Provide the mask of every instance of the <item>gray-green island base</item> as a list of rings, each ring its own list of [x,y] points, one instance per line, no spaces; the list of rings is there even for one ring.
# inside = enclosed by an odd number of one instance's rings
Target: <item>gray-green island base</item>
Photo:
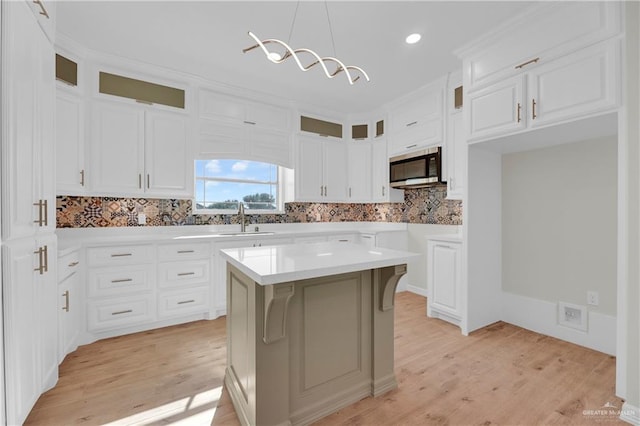
[[[407,272],[405,264],[261,286],[228,262],[227,267],[227,363],[225,382],[239,419],[243,425],[299,425],[308,424],[368,396],[377,396],[397,387],[394,371],[394,295],[398,280]]]

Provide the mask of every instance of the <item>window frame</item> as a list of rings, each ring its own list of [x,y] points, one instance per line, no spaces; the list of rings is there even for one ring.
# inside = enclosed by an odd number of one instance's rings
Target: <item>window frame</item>
[[[285,205],[283,185],[285,185],[284,178],[285,178],[284,167],[278,164],[242,158],[199,158],[194,160],[194,191],[192,203],[192,213],[200,215],[234,215],[238,214],[239,204],[243,200],[239,200],[238,205],[235,209],[218,209],[198,208],[196,197],[197,185],[198,181],[213,181],[220,182],[243,183],[272,185],[274,182],[260,181],[255,181],[239,179],[227,178],[207,177],[197,176],[197,162],[201,161],[205,162],[213,160],[240,161],[245,161],[258,162],[275,166],[277,178],[276,187],[276,209],[271,210],[267,209],[245,209],[245,215],[264,214],[284,214],[284,203]]]

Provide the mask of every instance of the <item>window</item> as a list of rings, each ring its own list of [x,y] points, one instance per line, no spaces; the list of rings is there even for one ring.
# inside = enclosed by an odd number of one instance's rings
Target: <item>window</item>
[[[286,190],[284,182],[289,180],[286,169],[273,164],[244,160],[215,159],[211,160],[195,160],[195,196],[194,211],[201,213],[236,213],[240,202],[244,204],[245,210],[255,212],[268,212],[272,213],[283,210],[284,194]]]

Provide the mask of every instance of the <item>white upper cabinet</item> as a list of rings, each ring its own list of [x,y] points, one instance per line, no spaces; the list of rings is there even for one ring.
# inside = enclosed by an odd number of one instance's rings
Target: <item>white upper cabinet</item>
[[[616,69],[620,59],[618,40],[612,40],[589,47],[555,60],[533,67],[527,72],[479,90],[468,93],[469,118],[469,141],[473,142],[491,137],[496,137],[532,128],[539,127],[609,111],[618,106],[619,98],[619,81]]]
[[[272,105],[254,102],[237,97],[204,89],[200,91],[200,117],[205,119],[222,120],[270,129],[284,131],[289,131],[291,126],[290,119],[290,113],[287,109]]]
[[[296,184],[296,201],[304,201],[340,202],[348,200],[347,148],[344,142],[317,136],[299,135],[298,146],[298,159],[295,176]]]
[[[537,60],[542,63],[618,34],[621,28],[621,10],[619,2],[545,2],[537,5],[518,18],[511,21],[503,27],[481,40],[472,44],[458,52],[466,61],[465,72],[465,90],[474,90],[495,83],[515,74]]]
[[[470,139],[476,139],[489,136],[509,133],[524,129],[526,121],[523,117],[525,100],[523,95],[524,87],[524,77],[520,75],[505,80],[496,84],[468,94],[466,102],[468,110],[468,122]]]
[[[443,150],[445,154],[443,161],[446,161],[446,168],[442,169],[447,171],[443,178],[447,183],[447,199],[462,199],[464,194],[464,189],[466,185],[467,151],[467,146],[464,122],[463,111],[464,105],[456,107],[455,96],[457,87],[461,92],[462,80],[461,71],[451,74],[449,83],[447,89],[447,131]]]
[[[372,145],[368,142],[353,142],[348,144],[348,200],[351,202],[370,202],[372,198],[372,182],[371,178],[372,168]]]
[[[444,83],[439,80],[432,84],[391,105],[390,110],[390,131],[388,137],[390,142],[389,153],[394,154],[412,151],[424,147],[442,143],[443,131]]]
[[[528,110],[527,119],[532,127],[540,126],[609,109],[617,106],[619,97],[617,66],[620,62],[619,43],[615,41],[599,44],[532,69],[527,75]]]
[[[229,95],[202,89],[199,93],[200,98],[199,107],[199,129],[197,153],[198,158],[239,158],[272,163],[287,167],[293,167],[293,161],[291,143],[291,113],[288,109],[273,105],[264,104]]]
[[[385,138],[378,138],[371,143],[372,149],[372,160],[371,174],[372,196],[371,201],[376,202],[404,202],[404,190],[400,189],[391,188],[389,184],[389,157],[387,151],[387,142]]]
[[[56,103],[56,195],[80,195],[85,192],[84,139],[84,104],[82,98],[68,94],[58,89]]]
[[[189,171],[189,155],[187,125],[187,117],[182,114],[156,111],[147,111],[142,107],[133,106],[117,103],[95,101],[92,112],[91,166],[88,170],[92,193],[101,195],[124,196],[134,196],[149,195],[171,197],[187,197],[191,195],[190,187],[192,177]]]
[[[617,2],[551,2],[537,5],[519,18],[510,22],[504,27],[459,52],[463,59],[464,85],[467,104],[466,112],[468,139],[471,143],[558,123],[609,112],[619,106],[620,92],[619,70],[620,64],[620,41],[615,37],[621,30],[621,5]]]
[[[52,159],[55,158],[55,107],[54,52],[52,46],[33,18],[27,4],[14,1],[7,9],[9,30],[3,45],[6,50],[6,74],[3,78],[7,92],[3,94],[3,108],[8,116],[6,126],[8,137],[2,150],[3,164],[2,170],[3,178],[3,239],[31,236],[37,233],[52,232],[55,228],[55,165]]]
[[[188,163],[192,163],[189,155],[187,122],[186,118],[180,115],[165,112],[147,111],[145,118],[146,127],[145,138],[145,173],[146,185],[145,190],[147,194],[160,196],[170,194],[177,196],[190,196],[192,180],[186,171]]]
[[[144,151],[144,110],[138,107],[102,102],[94,102],[92,114],[91,164],[87,171],[90,178],[92,192],[96,194],[113,195],[135,194],[140,195],[144,192],[143,187]]]

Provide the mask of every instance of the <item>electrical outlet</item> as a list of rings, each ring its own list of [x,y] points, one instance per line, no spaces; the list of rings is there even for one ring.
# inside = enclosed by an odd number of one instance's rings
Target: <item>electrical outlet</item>
[[[588,305],[597,306],[599,305],[599,296],[598,292],[592,291],[588,291],[587,294],[587,303]]]
[[[586,306],[575,305],[565,302],[558,302],[558,324],[586,332],[588,329],[588,325],[587,321],[588,317],[588,312]]]
[[[141,225],[145,225],[146,223],[146,214],[142,213],[139,213],[137,219],[138,217],[138,224]]]

